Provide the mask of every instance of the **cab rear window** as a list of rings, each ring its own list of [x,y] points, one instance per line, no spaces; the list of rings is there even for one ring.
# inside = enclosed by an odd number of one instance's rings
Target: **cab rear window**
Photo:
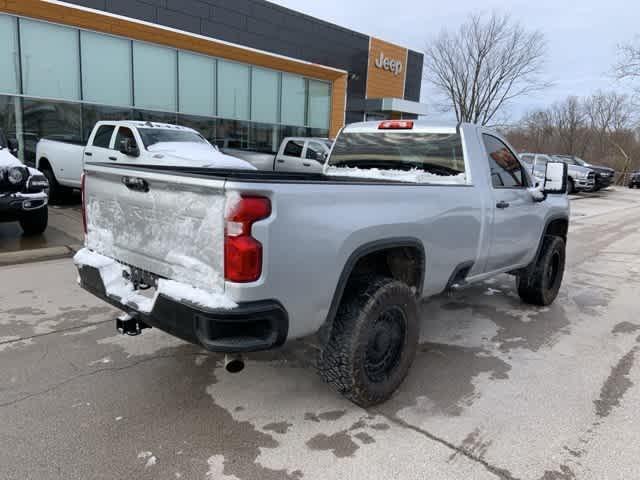
[[[337,139],[329,161],[329,166],[339,168],[368,169],[402,171],[413,171],[441,176],[457,176],[465,173],[465,165],[461,137],[456,133],[451,134],[383,132],[369,133],[351,132],[341,134]]]

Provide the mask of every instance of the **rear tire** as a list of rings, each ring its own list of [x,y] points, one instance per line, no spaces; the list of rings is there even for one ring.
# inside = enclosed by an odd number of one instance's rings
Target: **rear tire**
[[[69,194],[69,190],[59,184],[53,172],[50,167],[46,166],[39,169],[46,178],[49,184],[49,202],[52,204],[57,204],[61,202],[67,198]]]
[[[320,353],[318,369],[322,378],[344,396],[359,406],[366,408],[383,402],[391,396],[403,381],[415,357],[419,334],[418,302],[410,287],[402,282],[383,277],[371,277],[351,282],[337,312],[329,338]]]
[[[46,229],[48,224],[48,209],[46,206],[23,214],[19,221],[20,224],[25,236],[41,235]]]
[[[543,244],[541,252],[535,262],[518,274],[516,279],[518,292],[521,299],[525,302],[533,305],[544,306],[550,305],[556,298],[560,289],[564,273],[566,253],[565,250],[565,242],[561,237],[546,235],[543,240]]]

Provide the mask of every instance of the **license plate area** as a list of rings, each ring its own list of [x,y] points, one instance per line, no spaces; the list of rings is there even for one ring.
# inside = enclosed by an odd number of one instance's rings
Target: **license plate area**
[[[132,283],[134,290],[146,290],[151,288],[156,289],[158,285],[158,281],[160,277],[150,272],[134,267],[130,266],[128,270],[123,270],[122,275],[124,279]]]

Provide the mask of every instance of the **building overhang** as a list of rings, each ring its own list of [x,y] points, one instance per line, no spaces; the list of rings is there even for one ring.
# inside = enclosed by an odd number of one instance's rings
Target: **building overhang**
[[[385,97],[383,98],[373,98],[349,102],[349,110],[358,111],[364,111],[365,113],[384,112],[389,112],[416,115],[427,115],[428,111],[427,105],[422,103],[398,98]]]

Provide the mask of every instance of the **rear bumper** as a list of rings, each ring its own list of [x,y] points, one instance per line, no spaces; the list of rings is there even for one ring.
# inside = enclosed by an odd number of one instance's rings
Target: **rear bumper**
[[[288,314],[279,302],[272,300],[239,304],[237,308],[230,310],[210,310],[182,301],[177,301],[160,294],[154,304],[152,311],[148,313],[142,312],[122,303],[119,298],[107,294],[99,270],[89,266],[83,266],[78,269],[81,287],[99,298],[124,311],[138,315],[143,322],[184,340],[201,346],[211,352],[246,352],[267,350],[279,347],[286,341],[288,330]]]

